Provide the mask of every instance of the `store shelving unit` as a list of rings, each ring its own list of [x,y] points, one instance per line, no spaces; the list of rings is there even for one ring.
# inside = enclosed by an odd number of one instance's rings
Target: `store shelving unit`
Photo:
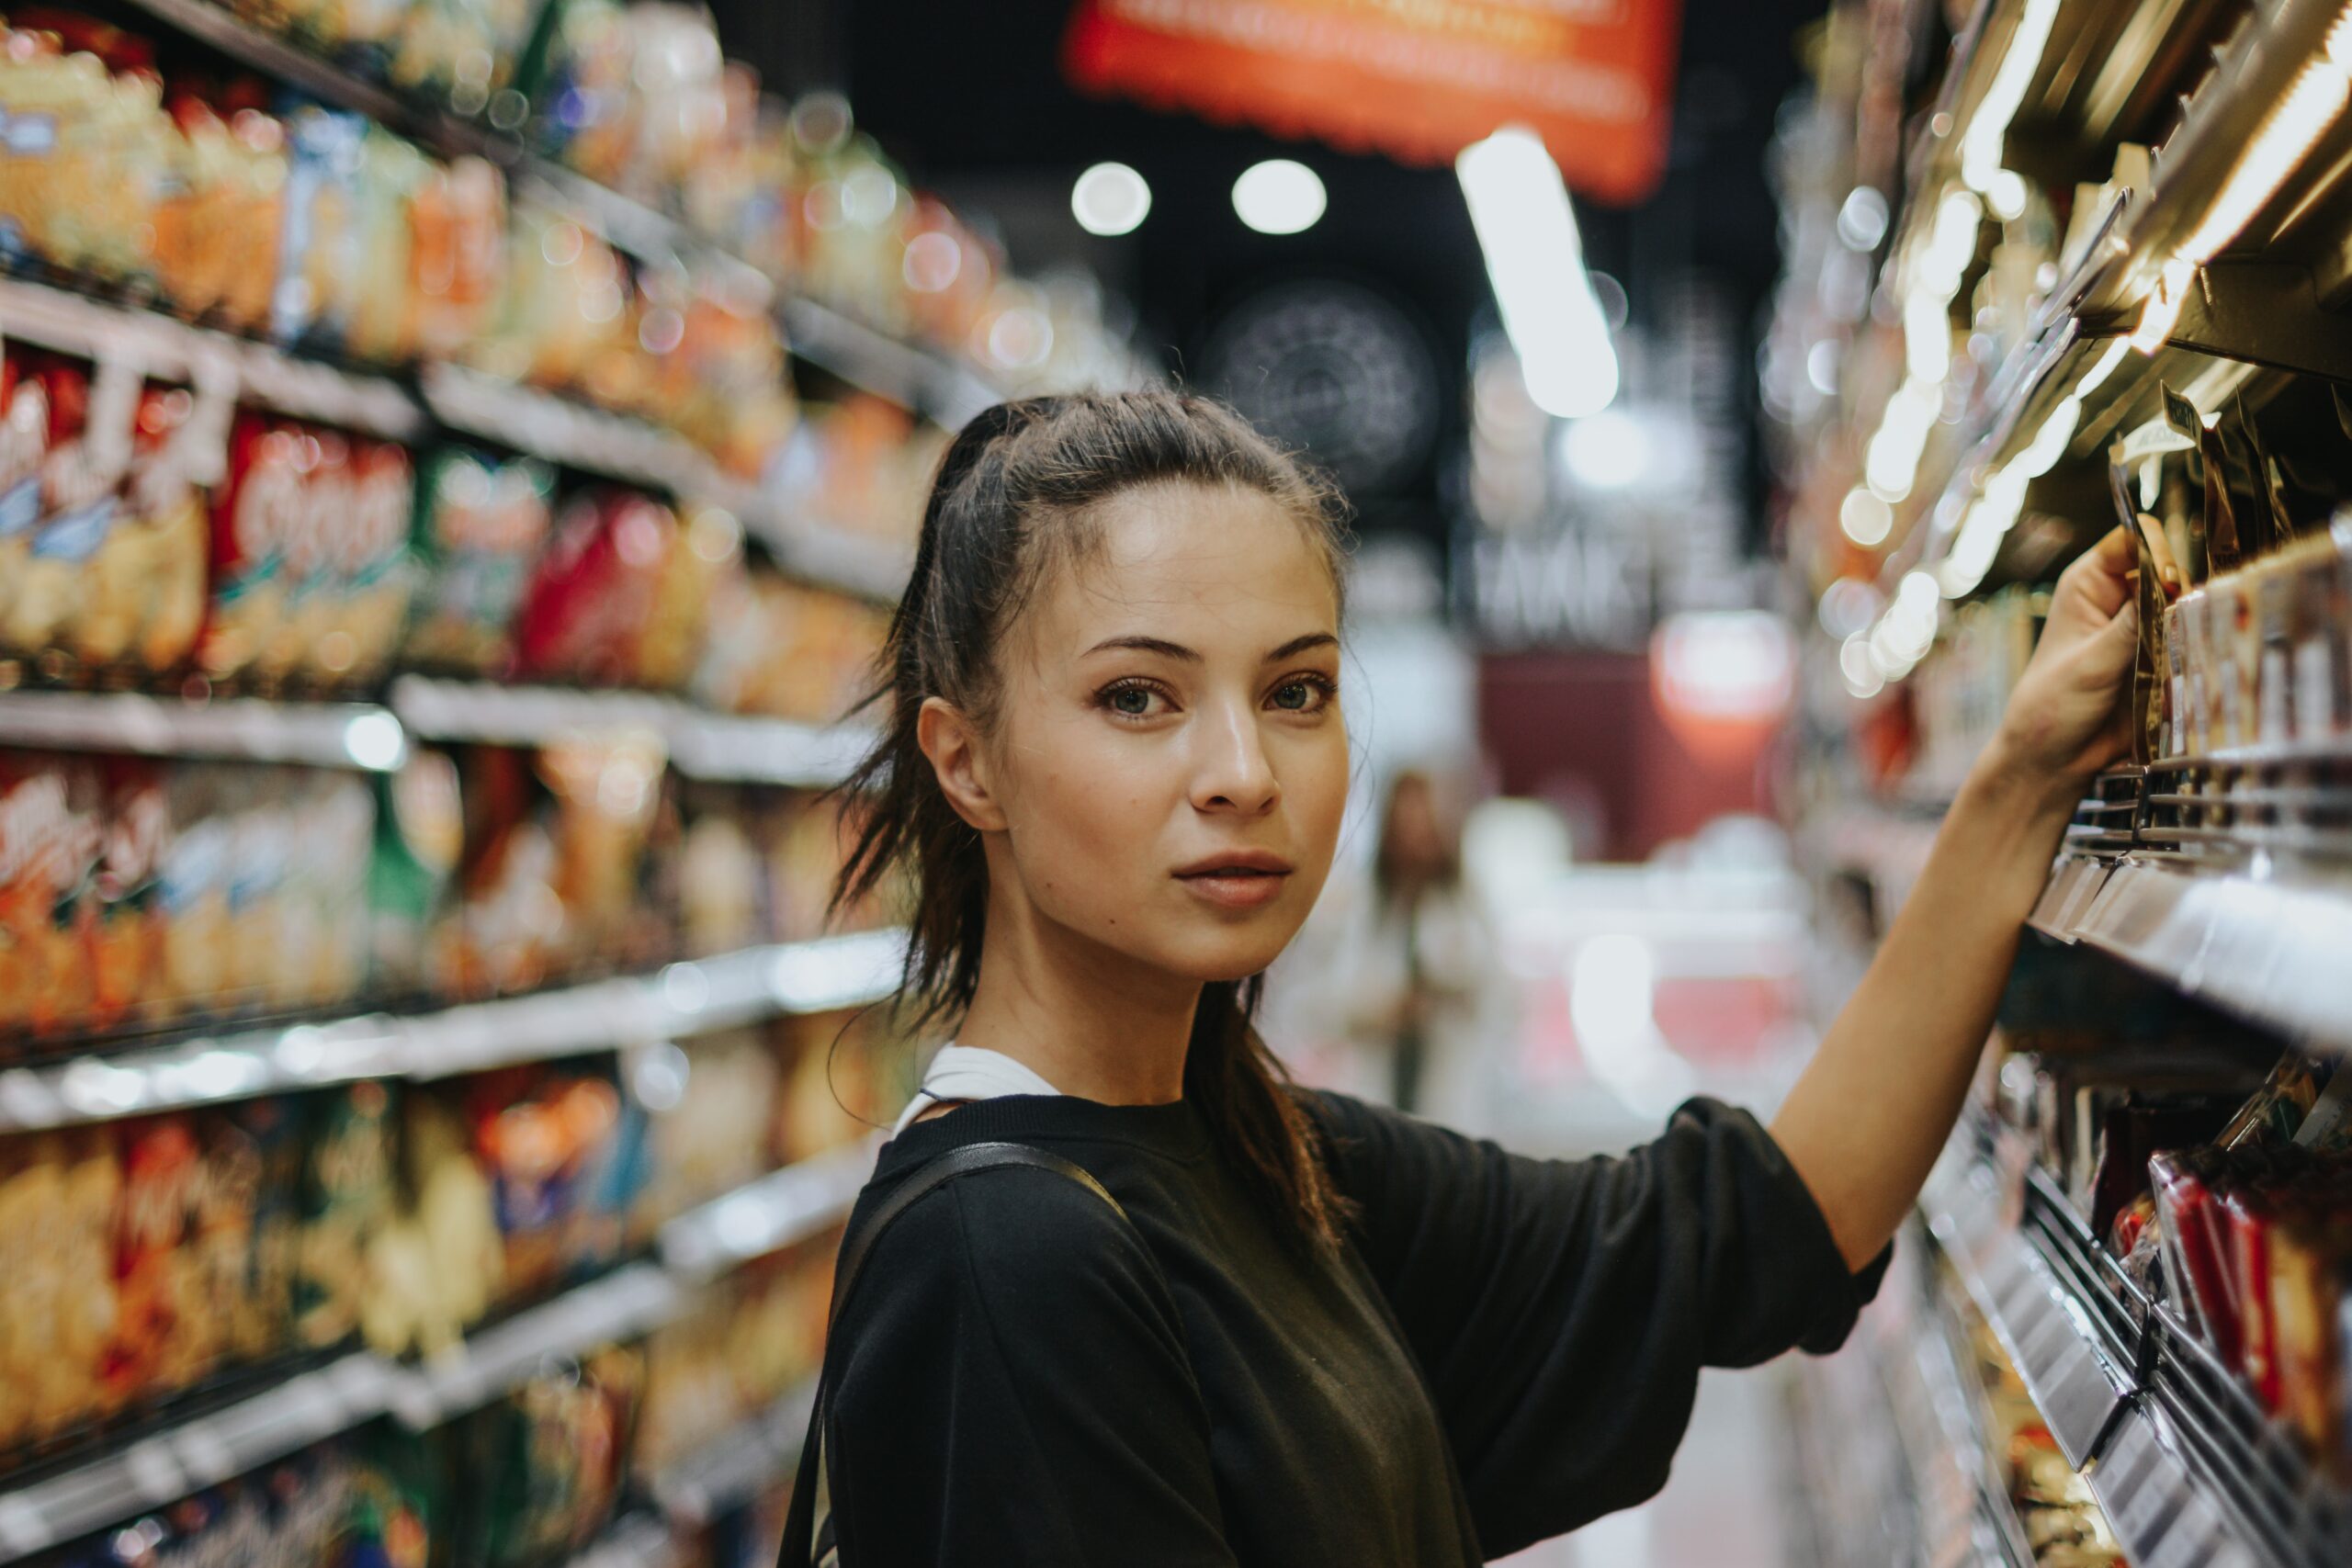
[[[1843,0],[1804,136],[1783,142],[1792,251],[1765,373],[1792,498],[1792,559],[1816,596],[1840,579],[1859,626],[1822,598],[1824,675],[1815,704],[1826,806],[1806,832],[1814,858],[1897,908],[1925,861],[1938,811],[1993,722],[2047,585],[2070,556],[2141,512],[2165,527],[2188,582],[2230,611],[2204,651],[2174,631],[2190,674],[2150,667],[2132,716],[2155,761],[2103,775],[2081,807],[2030,923],[2038,935],[2025,992],[2075,998],[2125,986],[2111,959],[2149,980],[2133,1029],[2166,1029],[2165,990],[2228,1014],[2181,1006],[2183,1039],[2203,1029],[2243,1055],[2352,1055],[2352,752],[2336,672],[2352,637],[2340,593],[2294,615],[2292,689],[2307,703],[2281,722],[2277,597],[2241,586],[2309,569],[2340,484],[2352,376],[2352,10],[2339,0],[1980,0],[1939,61],[1939,9],[1894,0]],[[1921,1203],[1925,1223],[1952,1269],[1928,1288],[1951,1313],[1980,1312],[2007,1352],[2064,1456],[2081,1472],[2137,1567],[2308,1568],[2352,1560],[2352,1502],[2152,1288],[2125,1271],[2012,1134],[1974,1120],[1956,1135]],[[1958,1452],[1982,1453],[1986,1428],[1922,1417],[1954,1405],[1917,1331],[1871,1348],[1904,1425]],[[2242,570],[2205,542],[2219,515],[2184,400],[2253,480]],[[2199,658],[2245,672],[2249,706],[2262,660],[2260,732],[2292,741],[2223,745],[2181,715],[2217,702]],[[2000,1562],[2000,1553],[1959,1545],[1963,1494],[1917,1465],[1922,1561]],[[2035,998],[2013,993],[2007,1048],[2035,1049]],[[2070,1016],[2054,1023],[2072,1052],[2096,1055],[2104,1021]],[[2254,616],[2270,651],[2211,651]],[[2270,554],[2270,519],[2290,514],[2304,555]],[[1889,782],[1883,759],[1908,753],[1913,771]],[[2118,1055],[2114,1092],[2141,1085]]]
[[[689,1036],[783,1015],[825,1012],[866,1005],[890,994],[904,951],[904,933],[890,930],[762,947],[668,965],[650,976],[605,980],[409,1016],[375,1013],[203,1037],[153,1048],[85,1056],[53,1066],[0,1070],[0,1133],[39,1131],[384,1077],[429,1081],[518,1063],[573,1056]]]
[[[103,1453],[30,1483],[0,1486],[0,1563],[14,1562],[385,1416],[418,1433],[480,1408],[557,1359],[643,1335],[675,1317],[700,1288],[736,1264],[796,1245],[842,1221],[873,1161],[874,1145],[862,1141],[771,1174],[673,1223],[662,1237],[662,1256],[681,1253],[688,1263],[631,1263],[468,1336],[447,1354],[411,1365],[353,1351],[320,1366],[300,1368],[204,1412],[128,1431]],[[600,1543],[600,1549],[639,1548],[655,1540],[642,1527],[664,1517],[692,1524],[748,1499],[790,1468],[815,1391],[806,1383],[650,1483],[659,1515],[625,1517]]]
[[[928,351],[902,343],[816,300],[795,298],[783,303],[782,315],[792,353],[820,370],[928,415],[945,428],[956,429],[1005,395],[969,369]]]
[[[2109,1255],[2047,1179],[1986,1127],[1963,1127],[1922,1198],[1929,1227],[2011,1357],[2068,1460],[2083,1469],[2135,1564],[2309,1565],[2341,1563],[2352,1551],[2352,1498],[2323,1478],[2163,1301],[2151,1296]]]
[[[93,694],[23,690],[0,692],[0,745],[32,749],[93,750],[139,755],[223,759],[378,772],[396,771],[408,753],[408,734],[392,713],[380,705],[360,703],[289,704],[246,698],[193,701],[133,693]]]

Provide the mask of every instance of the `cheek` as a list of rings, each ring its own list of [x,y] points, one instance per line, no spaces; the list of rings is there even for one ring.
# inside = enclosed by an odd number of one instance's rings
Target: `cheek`
[[[1014,795],[1008,805],[1013,848],[1034,893],[1069,895],[1115,882],[1128,871],[1150,864],[1153,857],[1138,852],[1155,842],[1170,812],[1171,768],[1126,737],[1107,734],[1090,716],[1077,723],[1035,725],[1018,756]]]

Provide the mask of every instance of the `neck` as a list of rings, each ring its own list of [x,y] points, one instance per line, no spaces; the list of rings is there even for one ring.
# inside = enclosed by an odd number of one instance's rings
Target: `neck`
[[[1062,1093],[1109,1104],[1164,1104],[1182,1100],[1185,1058],[1202,984],[1145,968],[1127,957],[1044,919],[1027,900],[991,893],[976,992],[957,1031],[956,1043],[1000,1052],[1035,1071]]]

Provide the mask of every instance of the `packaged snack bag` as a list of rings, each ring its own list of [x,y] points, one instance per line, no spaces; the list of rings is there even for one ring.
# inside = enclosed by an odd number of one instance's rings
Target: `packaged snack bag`
[[[209,533],[201,487],[219,479],[225,459],[225,428],[230,408],[224,389],[203,395],[187,388],[151,384],[141,393],[135,416],[131,458],[118,520],[87,563],[76,612],[62,629],[63,645],[85,664],[103,667],[131,662],[147,675],[164,675],[180,665],[192,650],[204,614]]]
[[[375,989],[396,997],[426,989],[429,975],[428,939],[446,906],[466,842],[458,770],[447,752],[422,749],[413,751],[400,771],[377,778],[374,844],[368,878],[370,932],[369,971]]]
[[[4,1420],[12,1441],[49,1438],[112,1409],[106,1379],[107,1351],[117,1331],[114,1239],[121,1178],[110,1127],[22,1137],[0,1156],[0,1254],[8,1265],[0,1274],[0,1369],[10,1393]]]
[[[394,1103],[390,1085],[363,1082],[324,1095],[312,1114],[312,1135],[303,1171],[300,1232],[294,1280],[293,1327],[298,1343],[314,1348],[337,1345],[357,1330],[368,1284],[364,1259],[378,1230],[392,1217],[394,1199]]]
[[[278,671],[309,684],[331,678],[329,659],[356,660],[356,645],[334,637],[343,628],[348,582],[344,570],[355,513],[355,444],[342,432],[307,425],[298,429],[294,449],[297,481],[282,560],[288,592]]]
[[[126,1123],[122,1130],[122,1186],[114,1237],[118,1318],[106,1373],[117,1403],[132,1403],[186,1387],[209,1368],[219,1349],[218,1325],[206,1318],[193,1240],[201,1151],[189,1119],[169,1115]]]
[[[120,485],[129,468],[140,376],[128,360],[108,356],[90,366],[53,356],[28,357],[27,372],[41,379],[46,395],[51,427],[41,466],[40,519],[28,534],[0,542],[0,597],[9,607],[0,638],[8,650],[30,657],[51,649],[84,607],[91,563],[109,540],[120,515]]]
[[[403,296],[410,314],[403,327],[410,352],[434,358],[454,358],[484,332],[504,282],[507,209],[504,182],[496,166],[478,157],[463,157],[426,170],[416,187],[409,213],[412,233],[409,273]]]
[[[403,662],[423,669],[475,676],[501,675],[513,659],[512,626],[551,525],[553,476],[545,465],[530,458],[496,459],[465,447],[445,447],[426,458],[418,487],[413,548],[424,564],[416,613],[403,648]]]
[[[302,918],[288,897],[288,871],[296,847],[287,828],[294,817],[298,785],[295,774],[275,769],[264,773],[247,770],[243,779],[225,771],[220,783],[230,794],[227,866],[230,964],[227,995],[232,1005],[284,1010],[298,1000]]]
[[[616,1133],[620,1118],[619,1095],[605,1078],[536,1069],[517,1069],[481,1076],[468,1090],[477,1158],[491,1182],[503,1249],[502,1285],[510,1297],[536,1295],[554,1287],[582,1255],[582,1227],[586,1224],[587,1182],[596,1156]]]
[[[563,953],[571,964],[635,964],[668,957],[672,945],[665,900],[642,898],[650,844],[664,813],[664,752],[656,737],[642,734],[551,745],[539,751],[537,770],[552,804],[553,886],[564,917]]]
[[[241,1359],[256,1359],[278,1353],[292,1343],[292,1313],[302,1231],[303,1175],[310,1122],[302,1098],[279,1096],[236,1103],[222,1113],[253,1151],[254,1197],[246,1277],[228,1330],[231,1353]]]
[[[0,361],[0,616],[9,613],[23,575],[32,535],[41,514],[41,476],[49,448],[51,419],[47,383],[34,369],[39,360],[12,344]]]
[[[97,908],[92,942],[93,1023],[101,1029],[144,1017],[162,981],[164,918],[159,898],[161,878],[169,850],[170,820],[164,765],[135,759],[108,759],[104,764],[103,840],[95,888]]]
[[[272,993],[300,1007],[329,1007],[356,996],[364,985],[368,944],[367,878],[374,840],[375,798],[367,780],[347,773],[321,773],[302,777],[288,794],[284,882],[279,905],[284,934],[277,950],[281,969],[273,978]]]
[[[269,329],[290,179],[284,123],[247,98],[258,97],[257,90],[210,96],[191,92],[175,92],[167,107],[178,137],[177,180],[155,210],[156,266],[164,294],[187,314],[212,319],[241,333],[261,333]]]
[[[305,506],[302,436],[299,431],[250,411],[239,413],[231,433],[227,479],[212,496],[211,603],[198,652],[200,666],[216,680],[250,673],[266,680],[281,678],[292,665],[295,649],[290,621],[291,590],[301,575],[295,560]]]
[[[293,106],[283,118],[288,156],[278,276],[272,300],[271,331],[280,341],[341,348],[349,342],[356,311],[367,236],[362,232],[362,163],[368,127],[364,116],[306,103]]]
[[[49,1038],[86,1027],[94,1012],[92,959],[98,908],[96,883],[103,848],[103,789],[95,764],[86,760],[28,754],[13,761],[0,757],[0,977],[12,992],[4,1017],[21,1034]]]
[[[165,844],[158,869],[155,900],[161,916],[161,966],[152,993],[153,1015],[160,1017],[220,1009],[232,1003],[239,980],[235,947],[238,932],[232,903],[232,867],[236,855],[236,803],[251,784],[219,764],[175,763],[165,782]]]
[[[540,560],[517,625],[518,665],[526,678],[593,684],[626,684],[637,672],[639,644],[654,615],[671,556],[678,548],[678,521],[668,506],[633,492],[608,491],[582,493],[564,504],[550,545]]]
[[[322,683],[343,687],[366,686],[379,680],[400,646],[418,574],[408,547],[414,491],[413,467],[405,449],[390,443],[354,443],[350,458],[346,510],[340,519],[322,519],[336,529],[333,570],[341,602],[338,620],[312,649],[312,673]]]

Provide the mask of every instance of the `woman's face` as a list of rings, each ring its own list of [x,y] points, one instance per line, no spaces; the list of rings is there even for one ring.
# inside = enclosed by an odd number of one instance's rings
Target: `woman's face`
[[[1325,554],[1305,527],[1270,499],[1250,490],[1177,483],[1127,491],[1099,508],[1100,549],[1041,586],[998,650],[1002,705],[982,751],[1003,831],[989,836],[991,877],[1014,883],[995,891],[1024,899],[1039,919],[1170,976],[1204,982],[1239,979],[1266,967],[1299,929],[1328,875],[1342,816],[1350,767],[1339,704],[1338,597]]]

